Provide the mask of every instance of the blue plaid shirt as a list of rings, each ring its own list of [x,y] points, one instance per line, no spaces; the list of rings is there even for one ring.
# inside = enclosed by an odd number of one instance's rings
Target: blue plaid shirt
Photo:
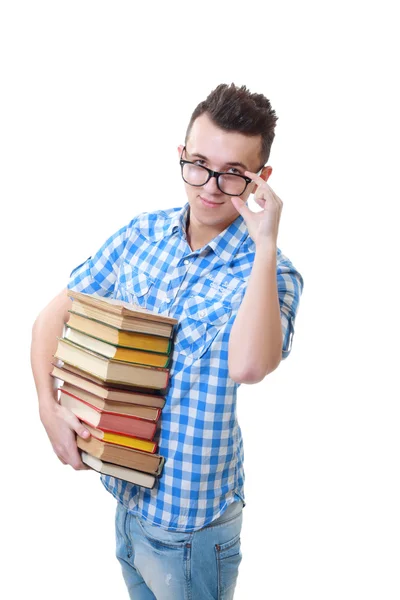
[[[161,417],[159,452],[166,459],[162,475],[151,490],[107,476],[101,476],[104,486],[131,512],[165,529],[190,532],[205,526],[220,516],[230,503],[244,498],[243,440],[236,413],[236,395],[238,384],[231,379],[228,372],[228,343],[230,332],[245,292],[255,256],[255,247],[242,216],[201,249],[192,251],[186,240],[186,222],[190,208],[188,203],[183,207],[140,214],[108,239],[98,252],[72,271],[68,287],[78,291],[121,299],[178,319],[170,377],[170,385]],[[289,355],[294,330],[294,322],[304,280],[278,248],[277,255],[277,277],[283,335],[283,359]]]

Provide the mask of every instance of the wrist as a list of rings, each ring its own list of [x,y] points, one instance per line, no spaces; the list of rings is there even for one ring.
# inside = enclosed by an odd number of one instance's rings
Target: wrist
[[[260,256],[267,258],[265,259],[272,258],[276,261],[277,249],[277,243],[273,240],[268,240],[268,239],[256,244],[256,248],[255,253],[256,257]]]
[[[56,390],[43,394],[39,396],[39,414],[42,421],[48,414],[54,411],[59,404],[57,398],[57,392]]]

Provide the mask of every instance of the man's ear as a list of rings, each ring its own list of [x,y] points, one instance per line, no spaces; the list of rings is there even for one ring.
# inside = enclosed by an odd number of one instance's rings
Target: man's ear
[[[271,175],[273,170],[271,166],[264,166],[259,176],[265,181],[267,181]],[[252,186],[254,186],[251,193],[256,193],[258,187],[256,183],[253,183]]]
[[[268,180],[271,175],[273,170],[271,166],[264,166],[260,174],[260,177],[266,181]]]
[[[180,158],[184,147],[184,145],[179,145],[177,149],[179,158]]]

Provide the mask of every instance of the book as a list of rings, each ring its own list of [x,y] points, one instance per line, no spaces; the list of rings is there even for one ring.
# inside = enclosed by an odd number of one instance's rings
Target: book
[[[98,320],[77,314],[73,310],[69,310],[70,315],[67,324],[71,328],[87,334],[119,347],[142,350],[170,355],[172,348],[172,340],[161,336],[156,336],[144,333],[125,331],[117,327],[105,324]]]
[[[75,414],[78,418],[93,427],[108,433],[134,437],[149,441],[153,440],[156,430],[156,424],[133,416],[106,412],[69,393],[61,388],[60,391],[60,404],[65,407]]]
[[[153,367],[108,359],[97,353],[87,349],[83,348],[64,338],[58,338],[58,345],[54,356],[59,359],[79,368],[101,379],[106,383],[111,384],[121,382],[127,384],[145,387],[163,389],[167,387],[169,380],[169,369],[160,367]]]
[[[101,459],[94,457],[82,450],[80,451],[82,462],[83,462],[94,470],[102,474],[112,476],[129,482],[138,485],[151,489],[155,485],[156,477],[152,475],[110,463],[104,462]]]
[[[129,403],[117,402],[107,400],[73,385],[65,381],[60,389],[60,390],[68,393],[99,409],[111,414],[117,414],[130,415],[135,417],[153,422],[157,422],[161,414],[161,409]]]
[[[167,392],[167,388],[162,389],[146,388],[141,386],[133,385],[128,383],[112,382],[112,385],[107,384],[104,380],[90,373],[70,364],[64,360],[57,359],[56,361],[51,363],[53,367],[61,369],[80,378],[93,383],[102,388],[107,390],[111,390],[113,398],[111,399],[121,399],[126,397],[123,395],[127,394],[126,399],[129,401],[130,394],[136,394],[144,396],[143,401],[138,403],[145,405],[158,406],[163,409],[165,401],[164,397]],[[153,404],[153,398],[155,402],[163,403],[161,404]],[[149,402],[145,401],[147,397],[151,400]]]
[[[84,439],[77,436],[76,439],[78,448],[87,452],[87,453],[104,461],[145,472],[158,476],[161,474],[165,460],[162,456],[155,454],[151,454],[133,449],[119,446],[101,441],[92,436],[88,439]]]
[[[165,398],[157,394],[156,395],[147,393],[139,392],[132,388],[124,389],[105,386],[101,380],[97,378],[90,378],[90,375],[79,369],[66,364],[61,367],[52,363],[53,368],[50,374],[55,378],[61,380],[97,396],[105,401],[140,405],[144,407],[153,407],[161,409],[165,406]]]
[[[146,441],[138,438],[105,432],[92,426],[88,423],[85,422],[85,427],[93,437],[99,440],[125,447],[132,448],[153,454],[156,452],[158,445],[156,442]]]
[[[171,359],[168,355],[115,346],[97,338],[72,328],[68,326],[64,336],[67,339],[76,344],[100,354],[106,358],[110,358],[121,361],[151,366],[155,366],[168,368]]]
[[[127,331],[152,334],[169,338],[173,337],[174,329],[178,322],[176,319],[155,313],[152,311],[128,303],[121,300],[114,299],[68,290],[68,296],[73,299],[73,305],[72,309],[74,313],[101,321],[106,324],[114,326]]]

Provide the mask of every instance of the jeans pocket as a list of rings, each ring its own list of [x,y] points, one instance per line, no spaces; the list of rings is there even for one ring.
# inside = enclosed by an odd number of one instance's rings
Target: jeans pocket
[[[223,544],[215,544],[215,551],[217,564],[218,586],[218,600],[232,600],[234,596],[239,566],[242,559],[240,534],[237,534],[233,539]]]
[[[121,503],[117,502],[115,518],[115,528],[116,550],[116,555],[119,561],[125,561],[131,558],[132,554],[132,546],[130,541],[128,532],[130,515]]]
[[[192,533],[167,531],[157,526],[152,525],[136,516],[136,522],[142,535],[153,548],[177,549],[187,548],[191,547]]]
[[[115,516],[115,523],[116,535],[120,537],[126,537],[125,524],[127,516],[127,511],[120,502],[117,502]]]

